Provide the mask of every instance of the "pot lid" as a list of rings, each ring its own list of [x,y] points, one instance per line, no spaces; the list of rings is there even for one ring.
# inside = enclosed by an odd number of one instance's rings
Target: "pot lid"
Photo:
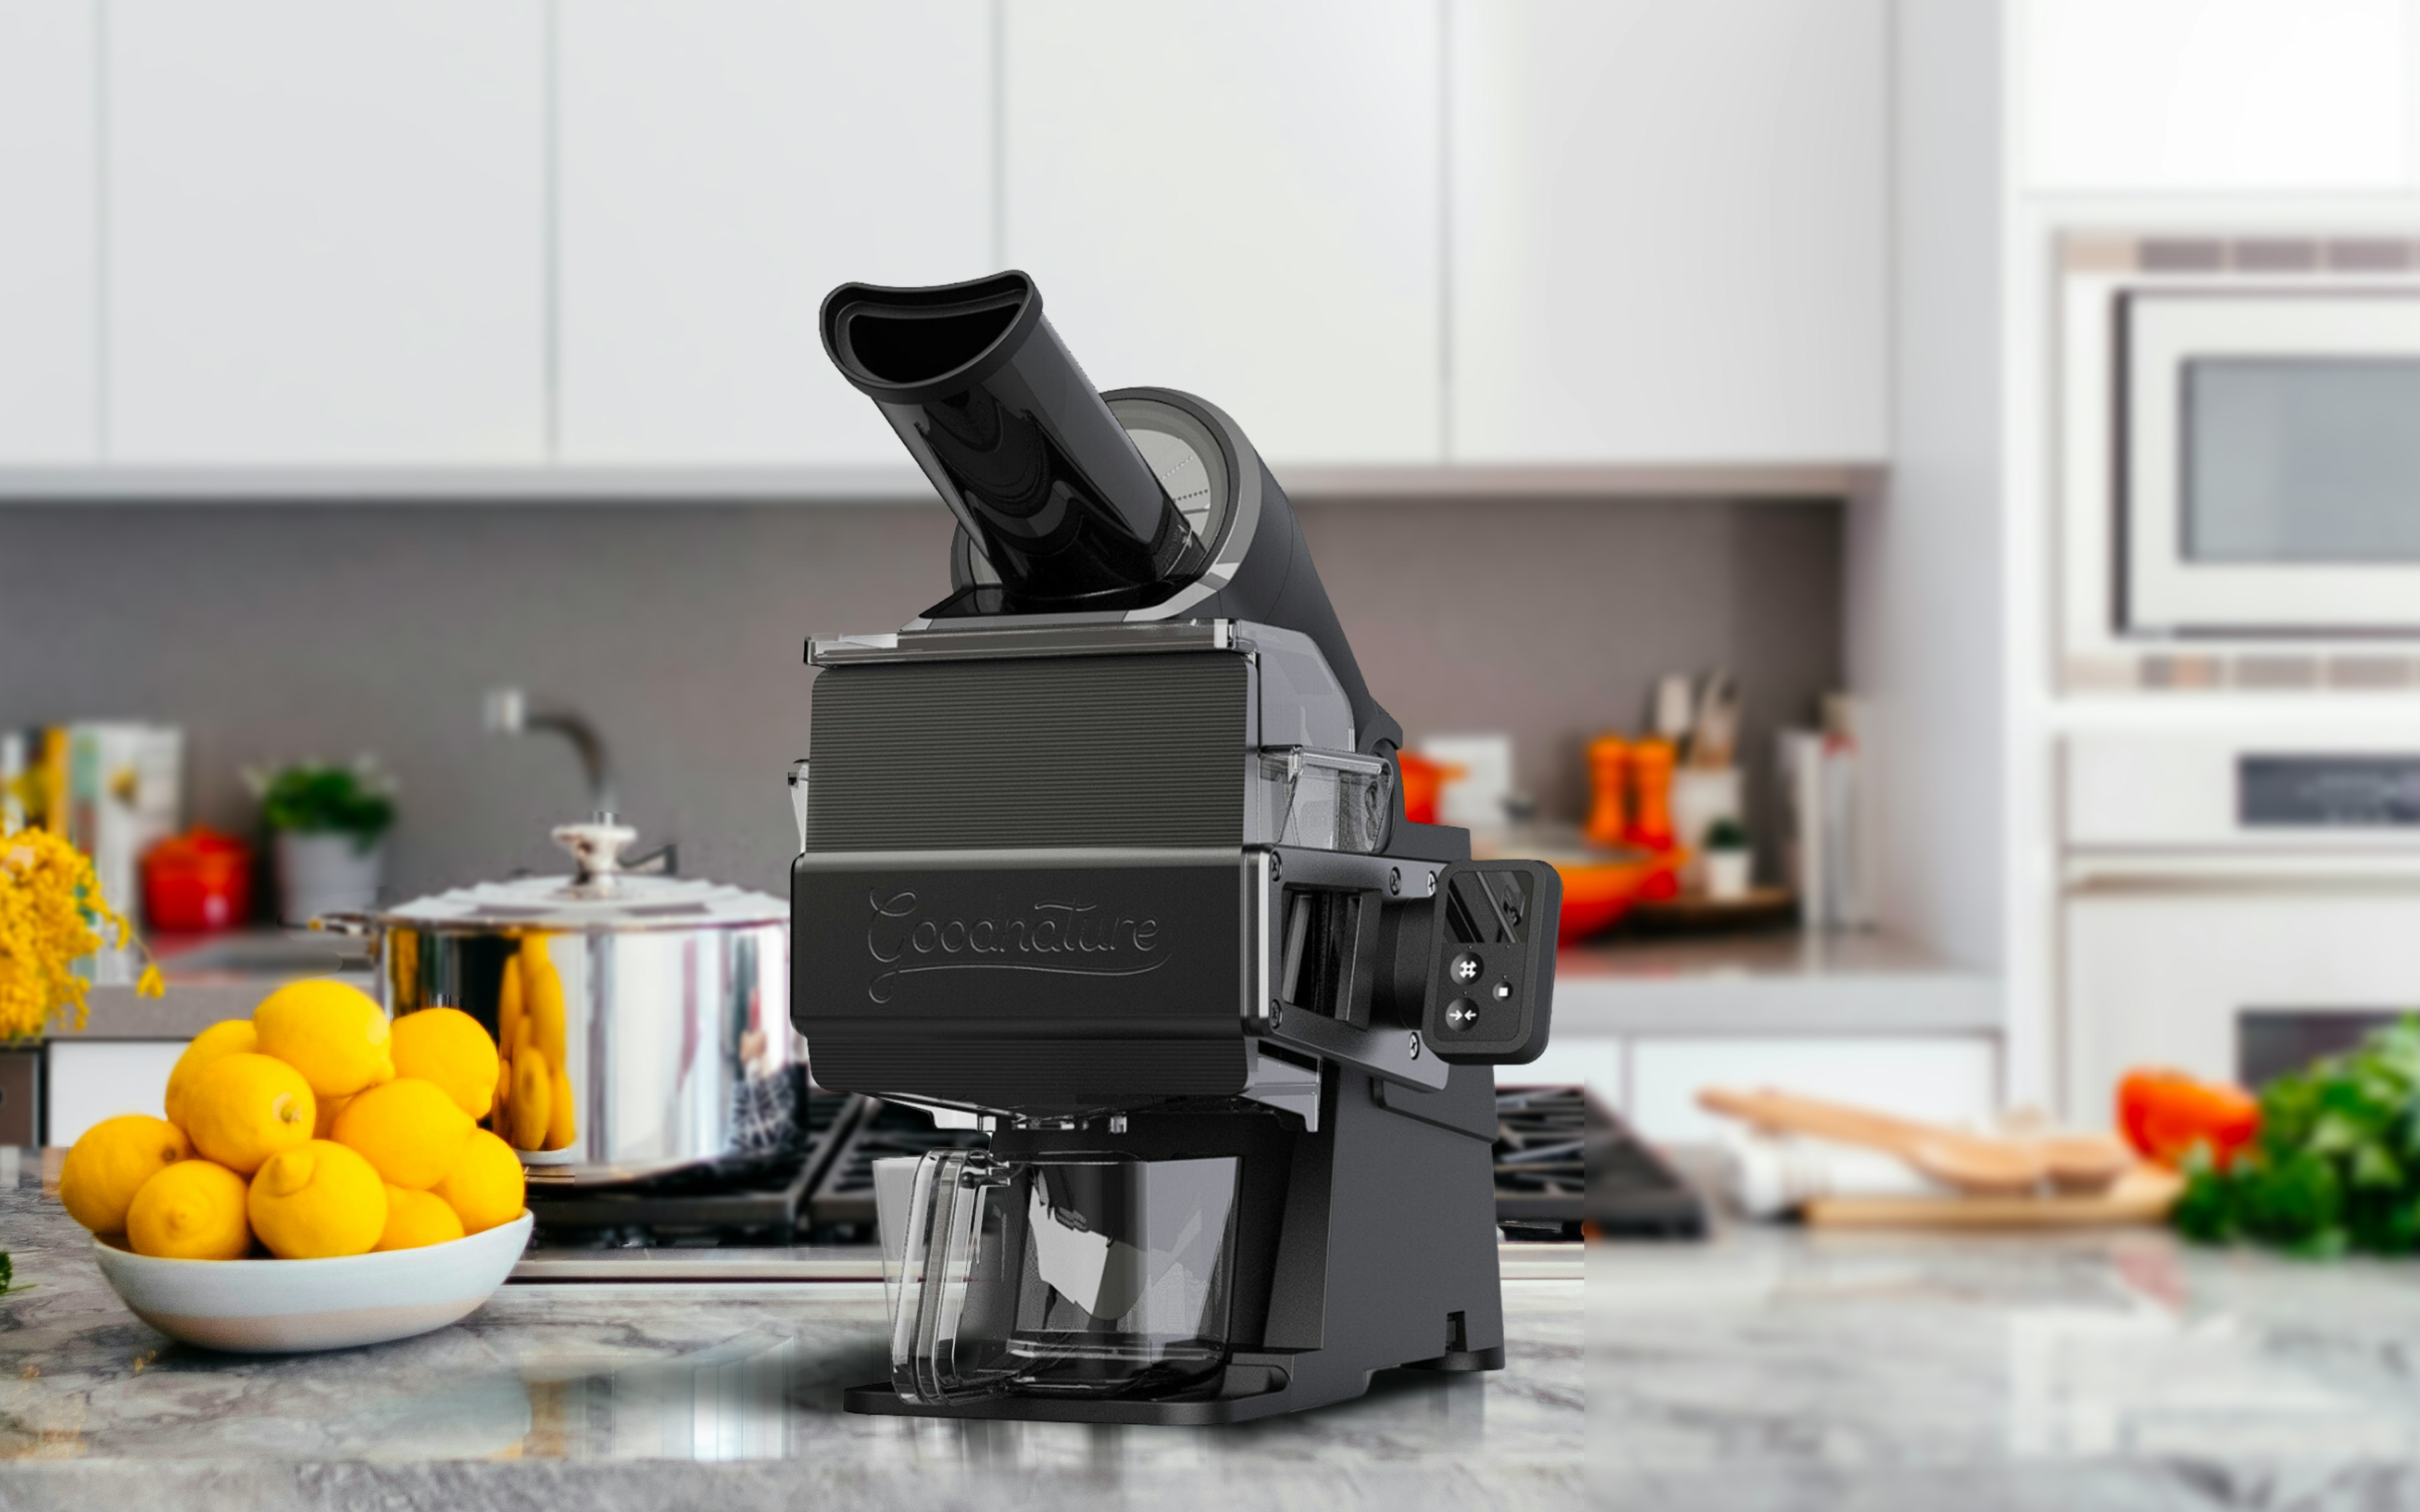
[[[789,907],[783,900],[759,892],[697,879],[629,873],[620,870],[619,851],[636,838],[635,830],[609,821],[557,826],[552,837],[571,852],[579,867],[574,876],[533,877],[472,885],[408,902],[383,913],[385,920],[405,925],[507,929],[518,927],[570,931],[600,931],[755,925],[787,921]]]

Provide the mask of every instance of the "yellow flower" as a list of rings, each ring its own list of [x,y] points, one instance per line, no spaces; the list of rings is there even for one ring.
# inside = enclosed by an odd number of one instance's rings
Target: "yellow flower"
[[[38,1034],[55,1017],[72,1017],[72,1027],[84,1026],[87,981],[72,970],[72,963],[112,943],[97,931],[102,926],[114,931],[116,945],[139,944],[129,922],[102,896],[89,860],[63,839],[44,829],[29,828],[0,838],[0,1041]],[[163,986],[146,948],[147,968],[136,990],[146,995],[159,995]]]

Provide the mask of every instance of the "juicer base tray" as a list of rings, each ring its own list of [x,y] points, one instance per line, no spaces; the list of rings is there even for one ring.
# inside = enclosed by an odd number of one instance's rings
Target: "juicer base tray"
[[[846,1390],[843,1403],[847,1412],[871,1414],[1186,1427],[1224,1425],[1276,1414],[1299,1404],[1284,1387],[1247,1396],[1161,1400],[1128,1398],[1091,1398],[1005,1396],[955,1404],[911,1403],[902,1399],[888,1382],[877,1382]]]
[[[1320,1396],[1291,1382],[1264,1391],[1243,1395],[1171,1399],[1001,1396],[955,1404],[914,1404],[902,1398],[889,1382],[876,1382],[845,1390],[843,1400],[846,1412],[872,1414],[1185,1427],[1233,1424],[1358,1398],[1368,1391],[1367,1376],[1359,1391]],[[1402,1369],[1453,1372],[1502,1369],[1506,1359],[1501,1345],[1405,1364]]]

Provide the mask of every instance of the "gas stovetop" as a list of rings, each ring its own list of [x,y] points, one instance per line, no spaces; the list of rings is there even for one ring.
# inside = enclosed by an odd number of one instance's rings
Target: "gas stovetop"
[[[533,1180],[530,1197],[538,1230],[520,1278],[551,1277],[873,1279],[879,1276],[872,1167],[876,1159],[973,1145],[985,1137],[978,1132],[937,1129],[920,1109],[817,1089],[808,1095],[805,1148],[775,1161],[692,1169],[612,1190],[555,1188]],[[1588,1099],[1577,1086],[1500,1088],[1495,1159],[1498,1219],[1509,1241],[1557,1242],[1579,1239],[1587,1187]]]
[[[877,1158],[966,1146],[984,1137],[975,1132],[936,1130],[923,1111],[861,1096],[809,1090],[803,1147],[778,1157],[695,1167],[607,1190],[558,1186],[534,1177],[529,1188],[539,1248],[570,1250],[872,1243],[876,1238],[871,1164]]]

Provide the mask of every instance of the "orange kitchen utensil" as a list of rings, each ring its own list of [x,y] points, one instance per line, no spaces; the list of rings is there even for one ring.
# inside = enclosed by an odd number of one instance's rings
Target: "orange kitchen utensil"
[[[1396,759],[1404,798],[1405,818],[1411,823],[1432,825],[1437,823],[1437,810],[1443,784],[1447,781],[1466,775],[1466,769],[1456,764],[1438,763],[1408,750],[1397,750]]]
[[[1610,928],[1635,903],[1664,865],[1663,857],[1636,854],[1628,857],[1598,862],[1554,861],[1562,883],[1563,894],[1558,931],[1558,944],[1564,947],[1585,939]]]
[[[1669,851],[1675,841],[1670,802],[1672,776],[1678,754],[1669,741],[1652,738],[1637,741],[1628,750],[1631,805],[1629,823],[1622,838],[1629,843],[1652,851]]]
[[[1591,809],[1583,832],[1591,842],[1609,847],[1623,844],[1629,830],[1627,795],[1630,745],[1621,735],[1606,733],[1590,741],[1587,749],[1592,794]],[[1566,909],[1570,908],[1570,881],[1566,877]]]

